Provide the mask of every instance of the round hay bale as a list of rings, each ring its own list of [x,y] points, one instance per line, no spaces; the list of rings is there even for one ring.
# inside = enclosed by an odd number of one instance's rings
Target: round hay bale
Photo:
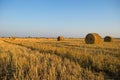
[[[95,33],[90,33],[86,35],[85,40],[86,44],[97,44],[101,43],[102,39],[101,41],[101,36],[99,34]]]
[[[104,39],[104,42],[112,42],[113,40],[114,39],[110,36],[106,36]]]
[[[64,41],[64,37],[62,36],[58,36],[57,41]]]
[[[9,37],[9,39],[14,40],[17,38],[14,36],[11,37]]]

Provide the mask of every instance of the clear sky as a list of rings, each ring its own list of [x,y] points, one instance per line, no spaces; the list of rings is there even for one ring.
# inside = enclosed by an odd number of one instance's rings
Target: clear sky
[[[59,35],[61,35],[67,37],[85,37],[87,33],[95,32],[100,34],[103,37],[107,35],[109,35],[115,37],[120,37],[120,0],[0,0],[0,36],[26,36],[49,37],[56,37]]]

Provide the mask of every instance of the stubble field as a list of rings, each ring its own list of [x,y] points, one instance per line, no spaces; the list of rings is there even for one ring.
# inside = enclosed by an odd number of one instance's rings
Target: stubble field
[[[84,39],[74,38],[68,38],[64,40],[66,41],[58,41],[54,38],[18,38],[14,39],[6,38],[0,38],[0,80],[109,80],[120,80],[120,39],[115,39],[115,41],[113,42],[103,42],[100,44],[85,44]]]

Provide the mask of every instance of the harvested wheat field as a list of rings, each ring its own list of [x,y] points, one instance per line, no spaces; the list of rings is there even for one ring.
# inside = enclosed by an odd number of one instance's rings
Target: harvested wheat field
[[[120,80],[120,39],[115,39],[115,41],[110,43],[103,42],[99,44],[86,44],[84,40],[85,39],[81,39],[75,38],[65,39],[65,41],[60,42],[56,40],[58,39],[52,38],[17,38],[13,40],[12,40],[8,38],[1,38],[0,41],[0,80]]]

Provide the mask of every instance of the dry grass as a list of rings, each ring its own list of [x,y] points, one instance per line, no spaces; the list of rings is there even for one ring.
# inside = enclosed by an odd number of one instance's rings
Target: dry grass
[[[85,44],[84,39],[66,39],[65,41],[59,42],[54,39],[38,38],[40,39],[28,38],[30,39],[24,38],[17,38],[14,40],[12,40],[4,38],[5,39],[0,39],[0,80],[8,79],[13,80],[13,79],[24,80],[32,80],[30,79],[37,80],[44,80],[42,79],[49,80],[104,80],[108,79],[119,80],[120,78],[120,40],[116,40],[116,41],[110,43],[106,43],[104,42],[100,44]]]

